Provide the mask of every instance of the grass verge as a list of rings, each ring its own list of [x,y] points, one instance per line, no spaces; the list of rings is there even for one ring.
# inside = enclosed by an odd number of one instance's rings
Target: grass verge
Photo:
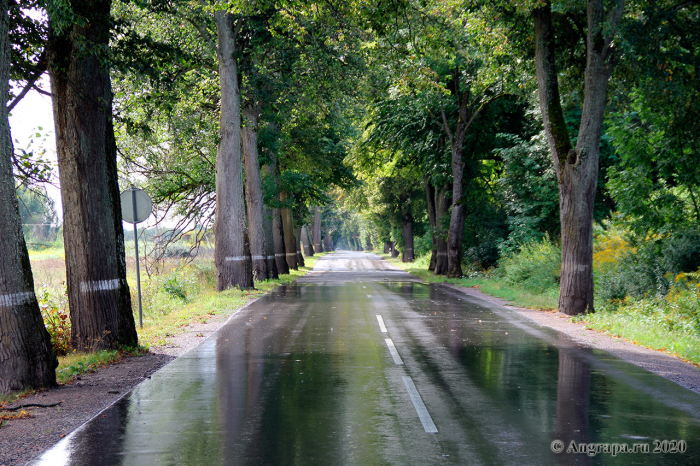
[[[654,316],[646,315],[623,308],[616,310],[604,310],[589,314],[572,317],[572,321],[584,323],[586,327],[612,336],[619,337],[638,345],[667,353],[695,365],[700,365],[700,338],[698,333],[685,329],[678,328],[670,329],[664,316]]]

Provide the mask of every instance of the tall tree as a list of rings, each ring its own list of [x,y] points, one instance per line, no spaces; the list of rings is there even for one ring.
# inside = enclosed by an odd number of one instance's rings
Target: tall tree
[[[71,3],[72,12],[49,9],[50,31],[48,52],[52,91],[58,163],[64,212],[64,238],[71,325],[71,345],[77,350],[95,350],[120,346],[136,346],[137,337],[126,276],[125,256],[116,160],[116,147],[112,122],[112,96],[108,55],[111,23],[111,0],[76,0]]]
[[[9,94],[10,50],[11,46],[8,34],[8,0],[0,0],[0,97],[0,182],[0,394],[30,386],[36,388],[55,384],[55,369],[58,363],[52,349],[50,337],[45,328],[34,291],[34,283],[27,250],[22,231],[21,220],[12,169],[12,156],[13,148],[8,119],[7,98]]]
[[[215,17],[218,36],[218,46],[217,50],[221,96],[220,127],[220,140],[217,153],[216,170],[215,257],[217,272],[217,290],[223,290],[234,286],[243,289],[253,288],[252,266],[248,242],[244,198],[242,158],[241,151],[241,103],[238,71],[236,38],[242,26],[242,19],[235,20],[232,14],[220,10],[215,12]]]
[[[593,270],[592,266],[593,210],[598,177],[599,150],[609,79],[613,68],[616,51],[613,40],[624,10],[624,0],[617,0],[606,13],[604,0],[588,0],[587,4],[586,65],[584,75],[584,100],[576,147],[572,144],[563,113],[559,89],[555,49],[557,38],[552,19],[552,7],[549,1],[532,12],[535,29],[537,78],[541,113],[559,184],[562,259],[559,304],[559,310],[571,316],[593,310]]]
[[[269,277],[266,262],[266,238],[264,229],[262,184],[261,179],[258,151],[257,127],[260,111],[256,99],[252,96],[244,106],[245,125],[242,129],[242,146],[244,157],[246,207],[254,277],[261,282]]]

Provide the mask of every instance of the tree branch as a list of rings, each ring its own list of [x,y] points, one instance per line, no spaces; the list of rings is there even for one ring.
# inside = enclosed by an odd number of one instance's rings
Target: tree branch
[[[46,49],[44,49],[35,68],[34,72],[29,78],[26,84],[23,89],[10,103],[7,107],[8,112],[12,111],[12,110],[25,96],[33,87],[43,93],[45,92],[40,90],[34,86],[36,82],[47,69],[46,53]]]

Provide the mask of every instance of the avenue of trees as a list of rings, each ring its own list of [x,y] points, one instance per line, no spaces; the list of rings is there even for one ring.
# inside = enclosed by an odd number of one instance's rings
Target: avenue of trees
[[[119,0],[0,0],[0,92],[5,98],[0,123],[0,392],[54,383],[55,358],[39,313],[17,199],[26,184],[41,184],[46,170],[44,161],[13,149],[7,115],[44,73],[50,75],[62,206],[72,348],[83,351],[138,345],[126,272],[119,191],[132,182],[149,191],[162,217],[177,219],[177,231],[198,231],[213,236],[218,291],[233,287],[244,289],[303,265],[304,256],[333,248],[382,249],[410,262],[423,252],[431,255],[429,268],[436,274],[461,277],[467,268],[489,268],[530,241],[548,237],[561,247],[559,310],[571,315],[594,311],[593,232],[595,223],[616,216],[639,241],[655,236],[658,250],[700,238],[700,167],[698,163],[700,2],[676,0],[500,1],[436,0],[288,2],[249,1]],[[677,266],[692,273],[700,266],[700,258]]]

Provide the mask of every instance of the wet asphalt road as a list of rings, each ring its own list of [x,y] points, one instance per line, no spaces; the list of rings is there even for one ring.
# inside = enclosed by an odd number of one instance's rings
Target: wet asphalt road
[[[283,465],[478,464],[482,465],[641,464],[700,465],[700,395],[600,351],[579,347],[566,337],[534,323],[509,310],[433,285],[419,283],[406,273],[392,270],[375,255],[358,253],[335,253],[320,260],[315,270],[295,284],[282,287],[236,314],[219,332],[145,381],[122,399],[44,454],[35,465]],[[636,445],[649,453],[612,453],[613,449]],[[564,451],[556,455],[551,449],[561,439]]]

